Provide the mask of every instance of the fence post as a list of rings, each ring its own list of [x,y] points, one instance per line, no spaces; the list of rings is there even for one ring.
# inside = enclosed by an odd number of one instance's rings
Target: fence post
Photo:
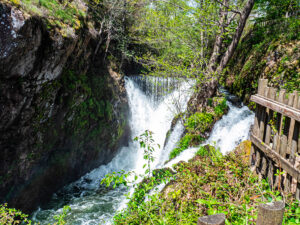
[[[273,202],[259,205],[259,209],[258,214],[256,225],[281,225],[283,220],[284,211],[285,205],[283,201],[275,201],[277,202]]]
[[[202,217],[199,218],[198,221],[197,225],[225,225],[225,214],[221,213],[220,214],[216,214]]]

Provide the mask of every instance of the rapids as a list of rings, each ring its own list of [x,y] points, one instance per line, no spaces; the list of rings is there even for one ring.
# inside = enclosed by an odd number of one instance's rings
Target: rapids
[[[187,81],[181,82],[177,80],[168,78],[132,76],[125,78],[125,84],[131,113],[129,120],[132,135],[132,139],[141,134],[147,129],[152,131],[155,142],[163,147],[155,150],[155,155],[154,167],[159,168],[167,166],[171,166],[175,163],[183,160],[185,161],[193,157],[197,148],[188,149],[180,154],[180,155],[165,165],[163,164],[168,158],[169,154],[179,140],[184,130],[183,126],[179,121],[175,126],[165,145],[165,141],[167,132],[175,115],[186,110],[188,100],[192,93],[194,81]],[[61,213],[64,205],[69,205],[72,209],[68,214],[66,218],[69,224],[86,224],[90,225],[99,224],[110,224],[111,219],[117,210],[121,209],[126,206],[126,199],[125,195],[129,190],[123,187],[115,189],[107,189],[100,186],[100,180],[108,173],[122,170],[129,171],[133,170],[137,173],[143,173],[143,165],[145,162],[143,158],[143,151],[139,149],[138,143],[132,141],[128,146],[121,147],[115,158],[109,163],[93,170],[79,179],[79,180],[68,185],[60,191],[53,195],[52,199],[47,205],[40,208],[33,214],[32,218],[34,222],[40,222],[41,225],[55,222],[53,216]],[[228,114],[215,124],[210,137],[206,142],[218,146],[223,154],[231,150],[242,141],[248,139],[250,127],[253,122],[254,116],[246,106],[238,108],[228,102],[229,110]]]

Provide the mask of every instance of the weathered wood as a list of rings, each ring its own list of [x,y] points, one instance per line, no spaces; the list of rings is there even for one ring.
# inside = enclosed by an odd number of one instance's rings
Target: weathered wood
[[[282,157],[286,158],[287,143],[287,139],[286,135],[282,135],[280,138],[280,149],[279,153]]]
[[[285,206],[284,202],[280,201],[275,202],[269,203],[259,205],[258,210],[259,210],[258,213],[256,225],[280,225],[282,224]]]
[[[272,150],[269,146],[265,145],[259,138],[253,135],[250,136],[252,137],[250,137],[253,144],[255,145],[262,151],[271,159],[275,162],[283,169],[293,177],[299,182],[300,182],[300,171],[295,168],[294,167],[291,163],[276,152]]]
[[[289,161],[293,166],[295,163],[296,144],[294,138],[294,136],[297,136],[298,134],[297,128],[295,126],[296,121],[293,119],[292,118],[289,122],[288,140],[287,147],[287,154],[289,154]],[[291,93],[289,96],[289,100],[288,105],[293,107],[296,108],[297,108],[298,100],[298,95],[297,91],[294,91],[292,95]],[[287,174],[284,186],[285,188],[285,192],[288,193],[292,191],[292,187],[293,177],[289,174]]]
[[[264,97],[268,98],[270,88],[266,86],[264,90]]]
[[[274,178],[273,180],[274,175],[274,171],[273,162],[270,160],[268,160],[268,165],[269,163],[268,168],[268,177],[267,175],[269,184],[272,188],[274,185]]]
[[[281,190],[281,175],[277,176],[275,176],[274,186],[275,190],[277,188],[279,190]],[[276,166],[275,165],[274,172],[277,173],[277,171],[281,171],[281,168],[278,167]]]
[[[300,110],[289,106],[284,105],[284,104],[267,98],[257,95],[252,95],[250,100],[258,104],[269,108],[273,110],[274,111],[278,112],[285,116],[289,117],[298,121],[300,121]]]
[[[262,155],[262,162],[261,175],[264,177],[266,177],[268,171],[267,170],[267,159],[265,155]]]
[[[265,138],[264,142],[268,145],[270,144],[271,137],[271,133],[272,131],[270,122],[273,120],[273,111],[268,109],[267,110],[267,124]]]
[[[277,89],[272,87],[267,86],[268,81],[265,79],[259,79],[258,92],[256,95],[251,96],[251,100],[257,104],[257,106],[254,129],[252,130],[251,139],[253,143],[251,150],[250,164],[255,166],[258,174],[268,178],[269,182],[272,187],[278,187],[281,191],[283,187],[285,192],[297,192],[299,199],[300,197],[300,144],[300,139],[299,135],[300,129],[300,100],[299,93],[297,92],[290,93],[287,98],[286,90],[282,89],[277,95]],[[274,173],[278,170],[284,172],[284,174],[279,176],[274,177]],[[272,125],[275,125],[275,129],[273,129]]]
[[[261,161],[261,153],[259,149],[255,149],[255,158],[256,162],[255,160],[255,167],[258,174],[259,172]]]
[[[284,192],[286,193],[290,193],[291,191],[292,176],[291,176],[288,174],[286,174],[284,181]]]
[[[298,128],[296,125],[296,121],[293,119],[291,119],[289,131],[288,142],[288,148],[287,152],[291,153],[290,154],[290,156],[289,161],[293,164],[294,164],[295,158],[295,153],[297,152],[296,148],[297,144],[297,136],[299,135],[298,131],[299,132]],[[293,103],[291,103],[294,108],[297,108],[298,100],[298,93],[296,90],[293,94]]]
[[[198,219],[197,225],[225,225],[225,214],[221,213],[219,214],[212,215],[201,217]]]
[[[278,115],[277,122],[276,130],[277,128],[277,133],[276,138],[277,136],[277,140],[276,153],[277,151],[280,155],[281,150],[282,138],[281,134],[282,134],[283,119],[284,119],[283,115]]]
[[[257,135],[259,126],[259,117],[261,110],[262,106],[258,105],[256,107],[256,111],[255,115],[254,124],[252,131],[255,135]]]
[[[277,99],[276,98],[277,89],[272,87],[269,89],[268,99],[269,98],[273,100]]]
[[[277,101],[284,104],[285,94],[286,96],[286,90],[285,89],[281,89],[279,93],[278,100]]]
[[[258,94],[263,96],[264,94],[265,88],[267,87],[268,81],[267,79],[260,79],[258,85]]]
[[[250,167],[254,165],[255,159],[255,150],[253,145],[251,145],[251,147],[249,159],[249,165]]]
[[[262,107],[261,112],[259,119],[259,130],[258,137],[261,139],[263,139],[264,135],[266,119],[266,108],[264,107]]]

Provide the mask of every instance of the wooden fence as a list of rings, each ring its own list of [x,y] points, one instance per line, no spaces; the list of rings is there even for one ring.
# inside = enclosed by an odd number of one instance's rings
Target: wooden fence
[[[300,199],[300,139],[299,135],[300,113],[300,101],[299,92],[296,91],[292,93],[287,94],[285,90],[281,90],[278,92],[275,88],[267,86],[268,81],[265,79],[259,79],[258,94],[251,96],[251,100],[257,104],[254,125],[251,134],[251,139],[252,143],[250,159],[250,165],[254,167],[257,173],[263,177],[268,179],[269,184],[274,188],[279,189],[285,192],[294,194],[297,199]]]

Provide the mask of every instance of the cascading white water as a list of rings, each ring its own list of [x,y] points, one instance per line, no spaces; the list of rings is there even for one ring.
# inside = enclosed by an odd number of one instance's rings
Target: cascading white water
[[[224,154],[234,149],[237,145],[243,141],[248,139],[251,126],[254,121],[254,113],[249,110],[245,105],[240,108],[235,106],[231,103],[227,102],[229,109],[228,113],[222,117],[222,119],[216,122],[211,133],[209,138],[202,145],[210,144],[220,149],[221,153]],[[179,156],[167,163],[164,167],[169,167],[181,161],[187,161],[193,157],[198,149],[194,147],[186,150],[179,155]]]
[[[53,216],[61,213],[63,205],[70,205],[71,211],[66,218],[69,224],[110,224],[111,219],[117,210],[121,209],[126,204],[126,198],[124,195],[129,191],[125,188],[120,188],[107,190],[99,185],[101,179],[108,173],[123,170],[128,171],[133,170],[137,173],[143,173],[143,165],[145,162],[143,158],[143,152],[135,142],[131,142],[128,147],[122,147],[117,155],[109,164],[101,166],[87,174],[75,182],[67,186],[53,196],[46,208],[37,210],[33,216],[33,220],[42,224],[46,224],[54,222]],[[144,80],[137,76],[135,77],[125,78],[125,84],[128,97],[131,114],[129,120],[132,134],[132,138],[141,134],[147,129],[152,131],[155,142],[163,146],[165,141],[167,132],[170,128],[172,120],[177,113],[185,111],[187,106],[187,102],[191,94],[193,82],[179,82],[175,80],[149,77]],[[208,143],[216,142],[223,153],[234,148],[238,142],[247,138],[250,126],[253,120],[253,116],[246,106],[240,109],[233,106],[229,103],[230,110],[226,116],[216,123]],[[171,165],[182,160],[187,160],[195,154],[196,148],[186,150],[180,155],[166,165],[163,164],[168,158],[170,151],[175,147],[181,136],[184,130],[183,125],[178,122],[175,126],[164,148],[156,149],[154,167],[159,168]],[[230,132],[230,136],[226,136],[225,132]]]
[[[46,224],[54,222],[53,216],[62,212],[63,205],[70,205],[71,210],[66,219],[71,224],[109,224],[110,220],[116,211],[124,206],[125,199],[126,188],[120,188],[113,190],[109,190],[99,187],[101,179],[108,173],[123,170],[128,171],[132,170],[139,174],[144,172],[143,166],[145,162],[143,158],[143,152],[135,142],[131,142],[128,147],[122,147],[117,155],[109,164],[101,166],[87,174],[75,182],[69,185],[59,192],[55,194],[46,209],[40,209],[34,213],[33,220],[42,224]],[[152,131],[155,142],[163,147],[167,132],[170,128],[172,120],[175,115],[186,110],[188,100],[192,91],[191,86],[193,82],[180,82],[176,80],[151,77],[144,79],[137,77],[125,78],[125,85],[128,97],[131,114],[129,121],[133,138],[143,133],[146,129]],[[177,124],[168,142],[168,146],[175,145],[183,131],[183,128],[179,129]],[[154,154],[155,160],[154,164],[159,165],[161,156],[165,157],[162,148],[155,150]]]

